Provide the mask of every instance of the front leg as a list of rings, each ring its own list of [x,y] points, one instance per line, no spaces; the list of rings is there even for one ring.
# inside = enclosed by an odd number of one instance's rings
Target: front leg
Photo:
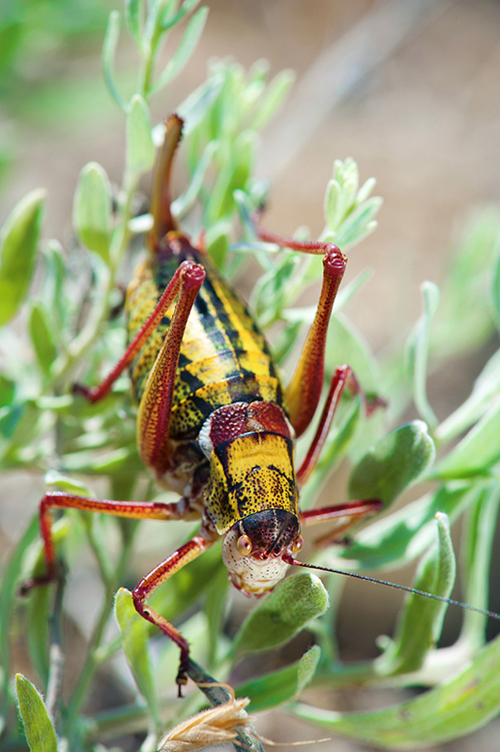
[[[383,504],[380,500],[374,499],[351,501],[341,504],[304,511],[300,513],[299,518],[301,526],[334,520],[336,524],[333,529],[315,541],[315,545],[322,548],[334,543],[338,543],[346,532],[348,530],[366,517],[377,513],[383,508]]]
[[[187,683],[187,668],[189,657],[189,647],[188,643],[179,630],[154,610],[146,605],[146,600],[157,588],[175,573],[210,547],[218,538],[217,534],[210,534],[204,530],[204,535],[198,534],[178,549],[140,581],[132,593],[134,605],[138,613],[144,618],[156,626],[180,647],[181,653],[179,669],[176,680],[179,688],[179,696],[181,696],[181,687]]]

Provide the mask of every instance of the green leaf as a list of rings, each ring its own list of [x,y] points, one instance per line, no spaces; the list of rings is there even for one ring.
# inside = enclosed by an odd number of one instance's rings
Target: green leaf
[[[142,0],[125,0],[125,19],[128,30],[137,49],[140,50],[142,46],[141,13],[142,15]]]
[[[469,428],[482,417],[485,413],[495,402],[500,391],[500,349],[489,360],[476,380],[472,392],[465,402],[437,427],[434,438],[441,444],[445,444],[452,439]]]
[[[474,218],[460,238],[455,240],[453,246],[454,252],[451,260],[452,264],[445,281],[441,286],[441,299],[439,316],[436,320],[431,339],[431,353],[441,360],[445,358],[477,348],[491,336],[493,327],[492,322],[491,299],[492,268],[491,261],[498,239],[500,223],[500,216],[497,207],[490,207]]]
[[[464,595],[464,601],[468,604],[477,608],[488,609],[489,601],[489,587],[492,551],[494,544],[500,499],[500,483],[494,482],[479,495],[475,504],[468,508],[462,526],[461,535],[465,542],[462,548],[461,557],[462,586]],[[466,610],[463,615],[463,621],[460,639],[470,646],[470,650],[475,650],[483,646],[485,639],[486,616]]]
[[[41,302],[37,301],[32,304],[29,323],[29,329],[32,342],[39,365],[45,374],[49,374],[52,364],[57,356],[57,352],[46,308]]]
[[[380,710],[357,713],[342,713],[315,708],[305,705],[296,705],[293,709],[294,715],[334,733],[358,740],[366,744],[389,749],[402,750],[441,744],[465,735],[481,727],[500,713],[500,637],[496,637],[469,665],[467,669],[435,688],[404,703]]]
[[[23,722],[27,741],[31,752],[57,752],[57,741],[54,728],[42,698],[31,682],[18,672],[16,676],[16,687],[20,712]]]
[[[414,421],[396,429],[379,440],[368,452],[352,471],[349,483],[349,499],[380,499],[386,507],[393,503],[402,492],[419,478],[431,466],[435,456],[434,444],[427,431],[426,425],[421,421]]]
[[[222,642],[221,637],[223,633],[223,621],[226,610],[227,597],[227,593],[229,586],[229,580],[227,574],[227,570],[220,558],[219,564],[206,587],[206,597],[204,610],[207,618],[208,629],[209,655],[209,661],[212,665],[216,663]]]
[[[356,205],[359,205],[366,201],[374,188],[376,183],[376,179],[372,177],[365,181],[359,190],[356,197]]]
[[[27,194],[16,206],[7,219],[0,233],[0,326],[4,324],[14,316],[27,293],[31,280],[35,264],[35,259],[44,205],[45,191],[38,189]]]
[[[383,202],[382,198],[378,197],[372,197],[352,211],[341,225],[335,235],[335,242],[339,245],[341,249],[345,250],[360,242],[367,234],[375,229],[376,224],[373,220],[380,208]]]
[[[167,2],[165,10],[160,20],[160,25],[163,31],[167,31],[174,26],[177,25],[181,19],[190,12],[199,4],[200,0],[184,0],[178,12],[173,14],[178,3]]]
[[[282,704],[294,698],[300,693],[313,677],[320,657],[320,650],[319,646],[314,646],[305,653],[300,660],[282,669],[257,678],[237,687],[236,692],[239,697],[247,697],[251,700],[250,713],[259,712]]]
[[[90,162],[81,171],[74,199],[73,212],[73,222],[76,233],[81,243],[91,250],[99,254],[105,262],[109,262],[109,249],[111,237],[112,219],[112,202],[110,181],[105,171],[98,163]]]
[[[491,290],[491,300],[494,319],[498,330],[500,330],[500,233],[496,239],[494,251],[494,263],[493,278]]]
[[[138,93],[131,100],[130,107],[127,117],[127,136],[126,159],[127,169],[137,174],[142,174],[151,170],[154,164],[156,151],[153,143],[151,123],[149,109],[145,100]]]
[[[408,340],[406,356],[408,373],[413,387],[413,399],[420,416],[431,428],[435,428],[437,424],[437,418],[428,401],[426,391],[428,354],[429,350],[429,335],[431,322],[439,303],[439,289],[432,282],[424,282],[421,287],[423,299],[423,312]]]
[[[39,539],[39,528],[38,515],[33,515],[32,519],[10,557],[6,567],[4,568],[2,581],[0,587],[0,661],[2,668],[0,675],[0,684],[1,690],[0,703],[3,711],[7,713],[7,705],[10,698],[10,667],[13,654],[10,648],[12,618],[19,582],[20,573],[27,551],[34,541]]]
[[[426,655],[435,645],[440,636],[444,617],[448,604],[414,594],[406,595],[405,603],[396,628],[395,636],[390,642],[384,653],[376,662],[375,670],[382,676],[406,673],[416,671],[423,665]],[[446,514],[438,513],[436,517],[437,529],[437,541],[421,562],[412,586],[417,589],[449,599],[455,581],[456,567],[448,520]]]
[[[327,227],[329,231],[334,232],[336,231],[340,218],[342,189],[338,181],[332,178],[327,185],[324,200],[324,214]]]
[[[176,51],[152,88],[151,93],[156,93],[168,84],[180,73],[187,63],[195,50],[204,27],[208,13],[208,8],[204,6],[197,11],[192,17],[189,22],[179,45]]]
[[[210,228],[206,234],[206,246],[210,256],[218,268],[222,268],[225,261],[229,245],[229,237],[232,227],[230,223],[225,221],[219,221]]]
[[[14,398],[16,390],[16,385],[14,381],[0,373],[0,409],[7,406],[11,404]]]
[[[63,474],[56,470],[49,470],[46,474],[44,479],[46,486],[56,486],[60,490],[66,491],[70,493],[93,497],[95,495],[92,491],[89,486],[78,480],[73,479]]]
[[[119,92],[115,83],[114,64],[114,59],[119,36],[120,24],[120,15],[118,11],[114,10],[110,13],[109,17],[102,49],[102,62],[104,79],[109,92],[114,100],[123,111],[127,113],[128,105]]]
[[[158,701],[154,687],[153,674],[148,648],[149,623],[135,611],[131,592],[124,588],[119,588],[115,598],[115,616],[120,629],[124,652],[139,690],[145,699],[156,727],[160,728]]]
[[[455,479],[471,477],[476,475],[487,474],[490,469],[500,458],[500,403],[492,407],[474,427],[467,434],[462,440],[436,467],[431,477],[443,479]]]
[[[277,112],[287,97],[296,79],[296,73],[292,70],[283,70],[274,77],[270,82],[263,96],[259,97],[257,112],[251,125],[253,130],[261,130]]]
[[[201,190],[209,167],[218,146],[218,141],[211,141],[206,147],[193,175],[190,183],[185,193],[180,196],[172,202],[171,208],[172,212],[176,218],[180,218],[191,209]]]
[[[207,115],[210,109],[219,96],[223,87],[224,81],[224,75],[222,71],[218,71],[199,87],[182,102],[177,109],[178,115],[185,121],[185,125],[183,133],[185,138],[193,132],[197,128]]]
[[[51,588],[47,587],[35,587],[31,593],[28,601],[26,617],[28,624],[36,625],[36,629],[28,629],[27,638],[28,642],[30,659],[39,677],[46,687],[49,677],[49,657],[48,653],[49,637],[48,627],[50,616],[49,611],[52,600],[51,595]],[[41,571],[46,571],[46,564],[43,570]]]
[[[374,522],[357,532],[354,542],[344,550],[337,552],[336,556],[349,561],[349,568],[362,569],[374,569],[401,566],[410,562],[422,554],[432,542],[434,535],[434,519],[437,512],[445,512],[453,522],[466,509],[475,503],[484,489],[465,482],[455,482],[444,486],[434,493],[430,493],[398,510]]]
[[[249,653],[272,649],[288,642],[313,619],[324,613],[329,605],[328,595],[320,579],[309,573],[302,573],[284,580],[268,595],[246,619],[236,635],[233,648],[233,658],[237,660]]]

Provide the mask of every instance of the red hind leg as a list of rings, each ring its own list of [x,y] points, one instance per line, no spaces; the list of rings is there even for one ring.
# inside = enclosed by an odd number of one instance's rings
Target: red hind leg
[[[315,317],[303,347],[296,370],[286,390],[290,420],[298,437],[308,428],[314,415],[322,392],[324,373],[324,357],[327,332],[334,301],[346,267],[347,260],[338,247],[331,243],[299,241],[291,239],[286,239],[258,227],[258,235],[264,240],[307,253],[323,254],[323,281]]]
[[[103,399],[109,392],[113,384],[134,359],[149,337],[154,331],[184,285],[186,278],[202,276],[204,278],[205,273],[202,267],[186,260],[180,265],[151,314],[127,348],[124,354],[106,378],[97,387],[89,388],[78,384],[73,388],[76,392],[81,394],[93,403]]]

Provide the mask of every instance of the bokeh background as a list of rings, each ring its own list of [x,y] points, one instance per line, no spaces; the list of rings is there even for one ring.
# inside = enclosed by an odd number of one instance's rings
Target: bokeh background
[[[392,340],[405,337],[420,311],[420,283],[427,278],[439,284],[445,272],[447,255],[462,231],[483,208],[496,205],[500,188],[500,3],[492,0],[209,0],[210,14],[202,40],[191,62],[167,93],[154,99],[153,111],[156,122],[172,112],[188,93],[204,80],[209,58],[231,56],[248,68],[258,58],[267,58],[272,75],[287,67],[297,71],[297,84],[286,106],[262,136],[259,175],[273,179],[265,225],[287,235],[300,224],[309,226],[314,237],[323,227],[322,200],[335,158],[355,157],[363,180],[374,175],[377,180],[376,194],[384,198],[377,231],[349,255],[348,280],[368,265],[376,272],[348,312],[376,352],[382,354]],[[93,159],[103,164],[112,180],[119,180],[123,166],[124,120],[104,88],[100,66],[100,47],[109,10],[122,7],[118,1],[78,0],[5,0],[0,6],[0,222],[27,191],[43,185],[49,192],[44,234],[71,243],[71,205],[78,174],[84,164]],[[373,656],[375,637],[391,630],[400,596],[348,582],[339,621],[341,645],[345,659]],[[0,495],[0,545],[2,556],[22,531],[42,492],[42,480],[9,475],[2,479]],[[487,347],[470,357],[457,359],[432,377],[430,399],[440,419],[462,402],[491,350]],[[344,710],[380,706],[401,699],[401,693],[359,691],[313,698],[317,703]],[[321,734],[275,712],[262,718],[259,728],[264,735],[275,740],[320,738]],[[440,750],[492,752],[500,747],[500,723],[494,723],[469,738],[439,746]],[[119,49],[117,66],[124,89],[135,75],[135,54],[124,32]],[[357,752],[361,747],[340,739],[313,747],[319,751]]]

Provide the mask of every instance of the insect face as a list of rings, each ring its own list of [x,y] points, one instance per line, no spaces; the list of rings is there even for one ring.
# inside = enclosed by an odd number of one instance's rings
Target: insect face
[[[261,596],[273,589],[284,576],[288,565],[286,559],[301,546],[298,517],[293,513],[277,509],[269,509],[264,511],[255,513],[233,525],[224,537],[222,550],[223,560],[228,570],[229,578],[235,587],[248,595]]]

